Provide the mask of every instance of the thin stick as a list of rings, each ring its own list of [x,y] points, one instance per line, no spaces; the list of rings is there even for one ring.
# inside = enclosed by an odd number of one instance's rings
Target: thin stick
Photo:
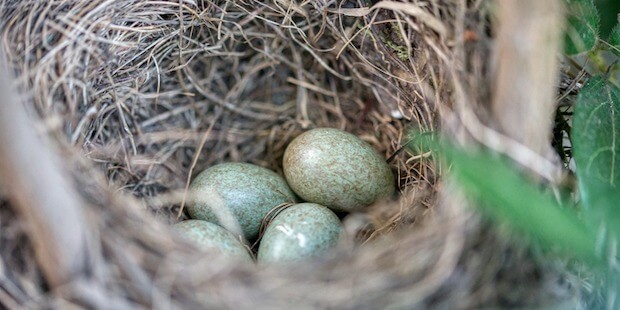
[[[197,148],[190,167],[186,180],[184,192],[181,204],[177,216],[178,219],[181,216],[186,202],[192,175],[200,154],[214,126],[218,119],[221,114],[222,109],[217,109],[212,121],[207,129],[204,134]]]

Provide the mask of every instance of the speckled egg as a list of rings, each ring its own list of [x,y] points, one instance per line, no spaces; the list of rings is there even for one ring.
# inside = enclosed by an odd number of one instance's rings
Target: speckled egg
[[[207,250],[216,250],[228,257],[242,261],[253,261],[252,257],[246,247],[230,232],[215,224],[199,220],[188,220],[174,224],[174,229],[185,239],[193,243],[198,247]]]
[[[336,244],[342,231],[342,225],[339,219],[332,211],[325,207],[314,203],[301,203],[292,206],[284,210],[276,216],[266,229],[260,244],[257,258],[259,262],[281,262],[301,260],[305,258],[316,257],[325,253]]]
[[[237,225],[248,240],[254,239],[257,235],[262,218],[273,208],[283,203],[295,201],[295,195],[281,176],[268,169],[248,163],[226,163],[213,166],[200,173],[191,183],[190,188],[191,202],[188,206],[188,211],[191,218],[217,223],[227,228]]]
[[[389,197],[395,190],[393,175],[384,158],[371,146],[354,135],[337,129],[327,128],[318,128],[306,132],[295,138],[288,146],[284,155],[283,166],[285,177],[289,185],[298,196],[309,202],[317,203],[328,207],[336,211],[355,211],[360,210],[380,199]]]

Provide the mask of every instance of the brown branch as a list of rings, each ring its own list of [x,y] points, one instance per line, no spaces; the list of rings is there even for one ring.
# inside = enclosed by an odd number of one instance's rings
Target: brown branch
[[[551,130],[555,108],[554,101],[559,73],[559,62],[558,55],[560,51],[563,11],[559,0],[503,0],[497,2],[499,9],[498,17],[499,27],[495,49],[495,80],[492,111],[501,131],[537,153],[549,158],[550,148]]]
[[[85,271],[87,264],[87,237],[86,222],[81,211],[82,204],[75,190],[60,169],[60,161],[57,155],[47,142],[37,134],[32,121],[27,114],[25,108],[11,87],[4,55],[0,55],[0,138],[0,178],[5,186],[12,206],[22,215],[28,224],[29,236],[35,247],[36,258],[52,288],[66,283]]]

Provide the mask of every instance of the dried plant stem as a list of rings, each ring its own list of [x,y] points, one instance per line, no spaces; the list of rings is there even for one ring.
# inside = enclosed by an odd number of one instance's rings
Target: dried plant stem
[[[559,63],[558,54],[560,50],[562,23],[562,7],[560,1],[554,0],[545,1],[531,0],[507,0],[497,2],[499,6],[499,29],[494,58],[496,62],[495,74],[494,96],[492,104],[492,112],[500,130],[505,134],[523,144],[536,153],[550,158],[550,136],[555,108],[556,85],[559,74]]]
[[[86,222],[81,213],[82,204],[71,186],[60,170],[55,154],[38,135],[23,106],[10,88],[11,83],[7,76],[5,62],[0,63],[0,92],[3,96],[0,105],[0,159],[0,176],[9,193],[12,204],[23,216],[29,224],[29,236],[35,247],[37,259],[49,283],[53,286],[58,286],[66,283],[79,274],[87,267]]]

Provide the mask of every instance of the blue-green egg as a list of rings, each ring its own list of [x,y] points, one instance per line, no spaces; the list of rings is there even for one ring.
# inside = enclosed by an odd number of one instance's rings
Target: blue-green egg
[[[174,228],[182,237],[191,242],[199,248],[205,250],[215,250],[227,257],[241,261],[253,261],[252,257],[248,250],[232,233],[217,225],[209,222],[198,220],[187,220],[175,224]]]
[[[258,261],[263,263],[296,261],[323,255],[337,243],[343,230],[342,224],[337,216],[332,211],[325,207],[314,203],[302,203],[291,206],[279,213],[267,227],[261,239],[257,257]]]
[[[190,186],[191,201],[188,205],[188,211],[191,218],[217,223],[226,228],[238,226],[245,237],[249,240],[256,238],[262,218],[273,208],[283,203],[290,203],[295,201],[295,195],[283,178],[276,173],[266,168],[246,163],[225,163],[212,166],[195,177]]]
[[[330,128],[319,128],[305,132],[294,139],[288,146],[284,153],[283,168],[285,177],[289,185],[296,194],[306,201],[320,204],[336,211],[358,211],[379,200],[388,198],[395,190],[393,174],[384,157],[379,154],[372,146],[352,134],[341,130]]]

